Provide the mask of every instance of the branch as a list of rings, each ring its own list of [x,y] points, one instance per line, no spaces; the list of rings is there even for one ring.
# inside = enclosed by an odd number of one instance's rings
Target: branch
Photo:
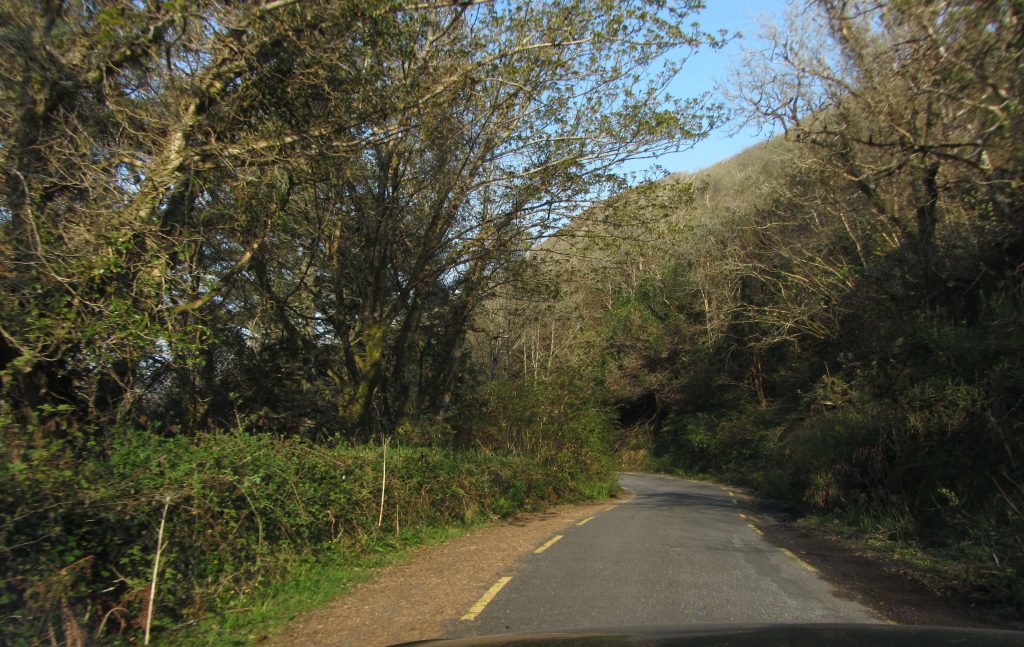
[[[211,287],[206,293],[194,300],[171,308],[170,312],[171,316],[193,311],[205,305],[221,292],[228,281],[240,272],[247,266],[258,247],[265,239],[265,234],[251,243],[236,263],[218,280]]]

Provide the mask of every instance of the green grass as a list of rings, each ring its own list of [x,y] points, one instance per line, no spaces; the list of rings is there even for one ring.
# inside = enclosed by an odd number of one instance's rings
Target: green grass
[[[471,522],[456,525],[434,526],[405,530],[398,536],[368,536],[361,542],[336,547],[290,565],[281,579],[260,588],[250,595],[233,598],[230,607],[213,610],[196,623],[167,632],[155,644],[191,647],[230,645],[241,646],[260,642],[280,630],[301,614],[318,609],[351,590],[355,585],[371,579],[383,568],[411,557],[417,548],[442,544],[473,530],[487,526],[491,521],[478,518]],[[570,497],[565,502],[593,501],[618,496],[622,490],[617,484],[610,485],[606,482],[593,482],[580,487],[576,496]]]
[[[617,480],[612,481],[589,481],[576,484],[576,493],[572,496],[566,498],[563,503],[581,503],[591,501],[597,501],[611,498],[615,498],[621,495],[622,489]]]
[[[360,583],[369,580],[382,568],[410,557],[417,547],[442,544],[486,523],[476,523],[467,525],[432,527],[403,531],[400,537],[384,537],[368,538],[361,543],[337,548],[297,562],[290,567],[282,580],[261,588],[253,594],[233,600],[232,606],[209,614],[198,623],[166,633],[157,644],[196,647],[210,645],[248,645],[261,641],[280,630],[299,615],[320,608]]]
[[[389,452],[386,506],[382,527],[378,528],[383,462],[379,448],[307,444],[294,438],[223,433],[192,437],[155,435],[145,430],[124,430],[102,453],[54,449],[26,454],[27,462],[0,464],[0,524],[5,532],[0,537],[0,594],[5,621],[0,624],[0,644],[29,645],[67,625],[69,633],[89,635],[110,642],[139,643],[148,608],[144,596],[152,575],[152,551],[165,508],[168,512],[151,637],[161,644],[243,644],[253,641],[300,612],[323,603],[413,546],[434,542],[476,522],[543,508],[555,503],[607,495],[613,478],[607,465],[566,453],[531,456],[404,446]]]

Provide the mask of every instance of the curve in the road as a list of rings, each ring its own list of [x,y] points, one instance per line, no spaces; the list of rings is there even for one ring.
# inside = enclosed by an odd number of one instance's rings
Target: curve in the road
[[[832,587],[795,556],[767,543],[748,521],[735,494],[715,485],[657,475],[623,474],[621,485],[634,493],[634,497],[559,533],[561,538],[524,557],[500,589],[471,618],[449,626],[450,637],[563,630],[710,623],[878,622],[880,618],[863,606],[837,596]]]

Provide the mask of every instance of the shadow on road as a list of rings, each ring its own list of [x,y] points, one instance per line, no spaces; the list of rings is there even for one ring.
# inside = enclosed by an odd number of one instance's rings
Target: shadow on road
[[[733,509],[737,508],[728,497],[714,493],[703,494],[699,493],[673,492],[637,492],[635,499],[631,502],[630,506],[641,507],[651,510],[687,509],[700,508],[711,510]]]

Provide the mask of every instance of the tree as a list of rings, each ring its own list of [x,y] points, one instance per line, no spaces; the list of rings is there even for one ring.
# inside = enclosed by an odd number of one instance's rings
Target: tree
[[[793,141],[807,144],[818,153],[805,159],[822,173],[842,177],[859,192],[858,204],[842,213],[824,201],[814,208],[843,224],[862,266],[876,255],[899,248],[904,255],[903,289],[940,296],[942,263],[935,249],[942,219],[959,235],[978,241],[978,230],[964,226],[978,208],[991,215],[990,226],[1003,229],[1007,239],[1017,235],[1011,205],[1019,198],[1016,184],[1021,162],[1010,135],[1022,126],[1019,47],[1022,32],[1021,7],[1017,2],[978,2],[971,0],[937,0],[921,3],[824,0],[810,3],[792,19],[800,23],[766,33],[774,45],[768,52],[750,54],[737,78],[736,99],[749,107],[749,118],[759,123],[780,126]],[[970,194],[968,203],[958,198]],[[869,219],[851,212],[870,214]]]
[[[0,357],[6,409],[21,428],[73,424],[132,414],[172,412],[186,425],[223,424],[241,411],[290,416],[303,429],[303,402],[331,400],[313,427],[340,413],[341,429],[363,436],[378,422],[389,426],[417,406],[438,413],[451,398],[470,315],[534,242],[586,203],[622,186],[614,171],[622,161],[686,144],[707,126],[699,103],[672,102],[662,91],[683,60],[664,55],[716,42],[714,37],[678,26],[699,3],[581,1],[501,3],[291,0],[239,3],[215,2],[7,3],[0,78],[4,128],[2,174],[3,318],[0,322]],[[266,361],[280,373],[282,395],[265,387],[259,366]],[[663,60],[659,73],[643,72]]]

